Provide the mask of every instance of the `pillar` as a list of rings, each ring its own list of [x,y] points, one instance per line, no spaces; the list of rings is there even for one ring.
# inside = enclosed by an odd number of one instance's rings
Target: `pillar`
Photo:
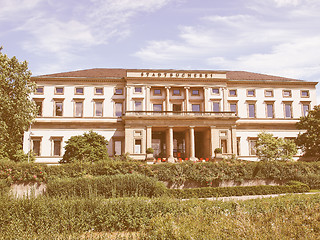
[[[147,126],[146,129],[146,149],[151,148],[152,146],[152,128],[151,126]]]
[[[228,111],[228,104],[227,99],[228,95],[227,88],[224,88],[222,89],[223,93],[223,100],[222,98],[223,102],[223,106],[221,107],[223,107],[222,111]]]
[[[170,97],[170,90],[169,92],[170,88],[171,87],[165,87],[166,91],[166,109],[164,110],[169,111],[170,111],[170,99],[169,101]]]
[[[151,111],[150,106],[151,106],[150,97],[150,88],[151,88],[150,86],[146,86],[146,90],[145,105],[145,111]]]
[[[124,87],[126,88],[126,111],[131,111],[131,105],[130,107],[131,98],[131,94],[130,90],[131,92],[131,87],[129,86]]]
[[[197,160],[195,156],[195,138],[194,127],[192,126],[191,125],[189,131],[190,135],[189,133],[190,137],[190,160],[195,161]]]
[[[208,91],[208,87],[203,87],[204,95],[204,112],[210,111],[209,100]]]
[[[232,138],[231,131],[232,130],[228,129],[227,134],[227,153],[230,154],[232,153]]]
[[[170,162],[174,162],[173,151],[173,127],[168,127],[167,134],[167,161]]]
[[[190,87],[184,87],[185,89],[185,107],[184,111],[189,111],[189,91]]]
[[[236,127],[235,125],[231,127],[232,144],[232,153],[235,155],[237,155],[237,142],[236,131]]]
[[[133,148],[134,150],[134,142],[133,133],[132,129],[130,129],[126,128],[125,131],[125,153],[129,153],[130,154],[134,153]]]
[[[219,131],[215,126],[211,126],[210,129],[211,134],[210,143],[210,154],[213,159],[215,157],[215,153],[214,152],[217,147],[218,149],[220,145],[219,142]]]

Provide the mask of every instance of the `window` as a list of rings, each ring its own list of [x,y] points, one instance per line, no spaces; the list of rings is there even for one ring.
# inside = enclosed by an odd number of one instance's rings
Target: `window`
[[[200,104],[192,104],[192,112],[200,112]]]
[[[162,104],[153,104],[153,111],[162,111]]]
[[[273,97],[273,90],[265,90],[265,97]]]
[[[55,94],[62,94],[60,95],[64,94],[64,87],[56,87],[55,90]]]
[[[140,154],[141,152],[141,139],[135,139],[135,147],[134,151],[136,154]]]
[[[212,94],[214,94],[218,95],[219,93],[219,88],[213,88],[212,90]]]
[[[221,139],[221,143],[220,141],[222,153],[227,153],[227,139]]]
[[[74,104],[75,108],[74,113],[75,117],[82,117],[83,115],[83,102],[81,101],[76,101]]]
[[[256,144],[257,140],[255,139],[249,139],[249,155],[254,156],[256,156]]]
[[[220,102],[216,101],[214,101],[213,104],[213,112],[219,112],[220,110]]]
[[[161,89],[154,89],[154,95],[161,95]]]
[[[270,118],[274,118],[274,107],[273,103],[267,103],[266,107],[267,113],[267,117]]]
[[[37,156],[40,156],[40,153],[41,149],[40,151],[41,142],[41,138],[32,138],[32,149],[33,153]]]
[[[137,93],[142,93],[142,87],[135,87],[134,92]]]
[[[95,101],[94,105],[95,103],[94,112],[95,110],[94,115],[94,116],[98,117],[102,117],[103,115],[103,102],[101,101]]]
[[[63,102],[61,101],[55,101],[54,116],[63,116]]]
[[[42,95],[44,94],[44,87],[41,86],[40,88],[40,86],[36,88],[36,90],[35,94]]]
[[[192,90],[191,94],[192,92],[192,95],[199,95],[199,90]]]
[[[180,89],[173,89],[173,95],[177,95],[180,96],[181,94],[181,93]]]
[[[255,110],[255,104],[252,104],[252,103],[248,105],[248,108],[249,118],[255,118],[256,117]]]
[[[285,118],[292,118],[292,108],[291,110],[292,106],[291,108],[291,103],[286,103],[284,104]]]
[[[236,97],[237,95],[237,90],[229,90],[229,96],[232,97]]]
[[[135,111],[142,111],[142,101],[135,101]]]
[[[35,101],[37,109],[37,116],[40,117],[42,116],[42,104],[43,106],[42,101],[36,100],[38,101]]]
[[[173,104],[173,110],[174,112],[178,112],[182,111],[182,105],[180,104]]]
[[[60,139],[55,139],[51,140],[53,141],[53,156],[61,156],[61,141],[63,141],[59,138]]]
[[[103,95],[103,87],[95,87],[95,95]]]
[[[283,90],[283,97],[291,97],[292,95],[291,94],[291,90]]]
[[[120,117],[122,116],[123,110],[123,104],[120,102],[116,102],[115,105],[115,116]]]
[[[309,96],[309,91],[307,90],[301,90],[301,97],[306,98],[310,97]]]
[[[114,143],[114,155],[121,155],[122,153],[122,141],[120,140],[115,140]]]
[[[309,103],[305,103],[303,104],[302,105],[302,115],[303,117],[307,116],[309,109]]]
[[[76,87],[75,90],[75,94],[78,95],[83,95],[84,93],[84,88],[82,87]]]
[[[123,88],[116,88],[115,90],[115,94],[118,95],[123,95]]]
[[[247,96],[250,97],[254,97],[255,95],[255,90],[254,90],[250,89],[252,90],[247,90]]]
[[[236,113],[237,113],[237,103],[233,102],[234,103],[230,103],[230,111]]]

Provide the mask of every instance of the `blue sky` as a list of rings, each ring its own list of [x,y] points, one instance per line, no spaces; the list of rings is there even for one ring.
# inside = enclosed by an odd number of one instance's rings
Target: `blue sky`
[[[306,80],[320,81],[320,0],[314,0],[0,0],[0,45],[4,46],[3,52],[10,56],[17,56],[19,60],[27,60],[33,75],[45,74],[91,68],[135,68],[178,69],[243,70]],[[320,103],[320,91],[318,91],[318,103]]]

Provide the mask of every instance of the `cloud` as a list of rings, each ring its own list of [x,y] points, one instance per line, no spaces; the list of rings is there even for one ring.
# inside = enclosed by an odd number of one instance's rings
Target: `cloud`
[[[24,17],[27,15],[31,15],[31,11],[39,6],[41,2],[45,1],[43,0],[31,0],[33,1],[27,0],[1,0],[0,22],[1,21],[6,21],[10,19],[10,21],[14,21]]]

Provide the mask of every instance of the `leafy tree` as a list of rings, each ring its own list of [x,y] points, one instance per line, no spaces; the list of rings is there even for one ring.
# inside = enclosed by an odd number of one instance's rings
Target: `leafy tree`
[[[259,159],[264,161],[285,160],[292,160],[292,157],[297,153],[297,149],[295,144],[293,140],[278,138],[273,137],[273,134],[263,132],[258,134],[258,139],[256,145],[256,153]]]
[[[307,130],[303,133],[298,135],[296,142],[299,147],[304,151],[304,156],[309,157],[315,157],[316,161],[320,161],[320,105],[318,105],[314,107],[314,109],[309,111],[307,116],[303,117],[301,117],[299,122],[296,125],[297,129],[303,130]]]
[[[34,92],[35,85],[31,80],[31,73],[28,69],[28,63],[25,61],[21,62],[15,57],[10,58],[1,52],[2,48],[0,46],[0,158],[8,158],[15,161],[19,161],[25,158],[22,153],[22,142],[24,131],[26,131],[35,117],[37,109],[35,104],[30,97],[30,94]]]
[[[60,162],[61,163],[84,162],[94,162],[108,159],[108,155],[107,146],[108,142],[103,136],[96,133],[91,130],[87,133],[82,134],[84,135],[73,136],[66,142],[65,151],[63,158]]]

